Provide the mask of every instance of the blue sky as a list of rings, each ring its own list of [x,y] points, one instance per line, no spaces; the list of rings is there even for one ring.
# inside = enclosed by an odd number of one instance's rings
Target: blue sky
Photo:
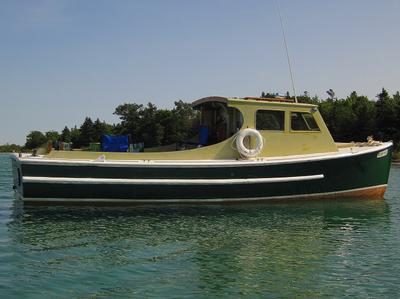
[[[172,107],[173,101],[181,99],[187,101],[210,95],[237,96],[258,96],[262,91],[285,92],[291,89],[290,80],[275,1],[238,1],[230,0],[196,1],[172,0],[126,1],[0,0],[0,143],[24,143],[26,134],[33,130],[60,130],[65,126],[80,125],[86,115],[113,123],[119,120],[112,114],[116,106],[125,102],[146,103],[150,101],[161,107]],[[352,0],[322,1],[318,0],[300,1],[280,0],[295,77],[297,91],[325,97],[327,88],[334,89],[338,97],[345,97],[353,90],[373,98],[384,86],[391,94],[400,89],[399,79],[400,61],[400,0],[370,1]]]

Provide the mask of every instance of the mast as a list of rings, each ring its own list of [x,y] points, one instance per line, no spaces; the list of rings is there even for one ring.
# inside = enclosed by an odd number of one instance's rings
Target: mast
[[[292,88],[296,104],[298,102],[297,99],[295,85],[294,81],[294,77],[291,65],[290,55],[289,54],[288,47],[286,39],[286,36],[282,19],[281,13],[280,11],[279,0],[275,0],[275,5],[276,3],[277,10],[279,17],[281,27],[285,48],[287,59],[289,70],[290,75],[291,79]]]

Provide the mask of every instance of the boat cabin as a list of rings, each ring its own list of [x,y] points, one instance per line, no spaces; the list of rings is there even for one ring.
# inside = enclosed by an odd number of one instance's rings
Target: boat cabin
[[[260,156],[264,157],[273,156],[280,156],[304,154],[323,152],[333,152],[337,151],[337,147],[328,130],[316,106],[311,104],[295,103],[291,100],[283,99],[257,98],[251,97],[241,98],[207,97],[194,102],[193,107],[201,111],[201,118],[199,139],[207,140],[206,146],[221,142],[234,136],[241,130],[248,128],[256,129],[262,136],[265,142],[263,149]],[[200,135],[208,132],[208,139]]]
[[[325,124],[316,105],[299,103],[284,99],[272,99],[248,97],[244,98],[232,98],[212,96],[193,101],[193,108],[199,110],[201,114],[198,135],[189,142],[191,146],[181,148],[186,150],[160,151],[163,148],[137,153],[103,153],[106,159],[173,160],[202,160],[225,159],[239,159],[244,157],[238,152],[236,141],[238,133],[246,129],[255,129],[263,141],[261,149],[255,158],[267,158],[283,156],[333,152],[337,153],[338,149]],[[66,157],[87,159],[98,157],[100,153],[92,152],[69,152],[53,151],[47,157],[52,158],[61,158]],[[250,148],[256,146],[253,137],[247,137],[246,146]]]

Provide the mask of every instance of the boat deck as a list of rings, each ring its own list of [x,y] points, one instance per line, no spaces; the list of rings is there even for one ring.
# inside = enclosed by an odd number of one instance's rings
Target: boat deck
[[[202,165],[208,167],[214,165],[236,165],[273,164],[290,163],[310,161],[316,161],[354,156],[376,151],[380,155],[386,155],[385,150],[392,145],[391,141],[372,145],[364,144],[343,144],[339,146],[337,152],[319,153],[300,155],[269,157],[259,157],[251,159],[229,159],[207,160],[159,160],[137,159],[105,159],[102,152],[94,153],[97,159],[72,158],[68,158],[68,152],[58,152],[47,155],[33,156],[29,154],[22,154],[19,158],[17,153],[14,156],[25,163],[32,164],[38,163],[43,164],[100,164],[128,165],[152,165],[156,166],[171,165],[191,166],[195,165],[201,167]],[[130,153],[129,156],[134,158],[135,153]]]

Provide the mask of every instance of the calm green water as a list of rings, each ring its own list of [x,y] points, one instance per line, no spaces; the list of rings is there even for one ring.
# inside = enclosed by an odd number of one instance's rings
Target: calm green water
[[[250,205],[152,208],[26,208],[14,200],[10,163],[8,156],[0,155],[0,298],[103,298],[108,297],[151,298],[215,297],[234,298],[294,298],[327,297],[389,298],[398,297],[400,290],[400,167],[392,166],[389,189],[386,194],[386,200],[343,200],[278,204],[254,204]]]

